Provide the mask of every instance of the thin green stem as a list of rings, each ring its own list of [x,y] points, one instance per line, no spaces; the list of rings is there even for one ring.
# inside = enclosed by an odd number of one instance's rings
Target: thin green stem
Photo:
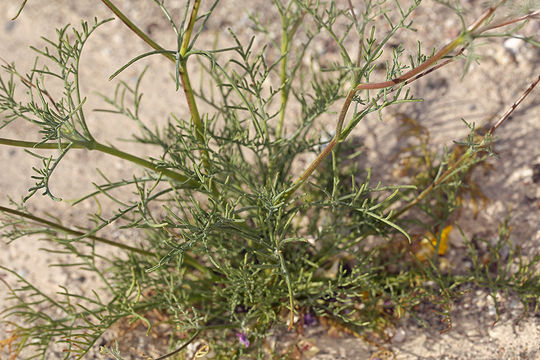
[[[283,257],[281,250],[278,250],[277,253],[280,261],[280,265],[283,273],[284,273],[288,293],[289,297],[289,304],[290,308],[289,317],[289,323],[288,330],[289,332],[292,328],[294,324],[294,300],[293,293],[290,276],[285,264],[285,260]]]
[[[52,143],[51,142],[47,143],[43,143],[26,141],[3,138],[0,138],[0,145],[6,145],[10,146],[27,148],[42,149],[64,149],[68,147],[69,143],[62,143],[60,144],[56,142]],[[81,144],[77,144],[73,143],[71,147],[73,149],[88,149],[85,145]]]
[[[291,30],[289,30],[289,20],[286,13],[280,13],[282,24],[281,51],[280,77],[281,87],[281,103],[278,124],[276,132],[277,139],[283,137],[283,128],[285,116],[285,112],[289,97],[292,79],[287,71],[289,54],[292,39],[296,33],[306,13],[304,10],[298,17],[292,26]]]
[[[179,63],[180,71],[180,76],[184,93],[189,107],[193,124],[195,130],[195,134],[202,147],[206,147],[206,141],[204,133],[204,126],[201,120],[197,105],[195,100],[194,93],[188,74],[186,70],[187,69],[185,60]],[[206,149],[202,148],[201,151],[203,165],[206,170],[210,170],[211,166],[210,167],[209,155]]]
[[[155,164],[151,162],[133,155],[109,146],[104,145],[100,143],[96,142],[93,147],[93,149],[106,153],[131,162],[149,169],[162,174],[172,179],[180,182],[191,187],[195,187],[199,185],[198,182],[184,175],[178,173],[171,170],[162,168]]]
[[[144,41],[149,45],[156,50],[166,50],[155,42],[149,37],[138,27],[128,18],[124,15],[122,11],[117,8],[110,0],[101,0],[125,25]],[[161,54],[173,62],[176,62],[174,55],[165,52]]]
[[[201,0],[195,0],[193,6],[189,22],[183,34],[182,43],[179,50],[179,59],[178,64],[179,70],[179,74],[186,99],[191,115],[196,137],[201,144],[201,154],[204,167],[208,172],[211,168],[208,151],[204,148],[206,145],[204,126],[202,122],[191,84],[187,69],[187,58],[185,58],[186,53],[187,53],[191,36],[197,17],[198,10],[200,6]]]
[[[368,23],[365,17],[363,22],[361,26],[359,22],[353,5],[351,1],[352,0],[348,0],[349,9],[359,37],[358,49],[356,61],[355,65],[357,70],[353,70],[352,82],[352,86],[356,86],[361,80],[361,76],[362,74],[360,66],[364,47],[364,39],[365,29]],[[365,1],[365,5],[364,16],[367,17],[371,10],[371,1]]]
[[[151,162],[136,156],[117,149],[97,142],[93,142],[86,145],[79,143],[42,143],[0,138],[0,145],[4,145],[28,148],[37,149],[63,149],[71,144],[71,148],[76,149],[98,150],[99,151],[131,162],[164,175],[183,184],[183,187],[194,188],[201,186],[199,182],[191,178],[168,169],[163,168]]]
[[[172,356],[178,353],[185,348],[191,343],[192,343],[199,334],[201,330],[197,330],[192,336],[189,340],[188,340],[181,346],[177,349],[165,355],[156,358],[156,360],[163,360]]]
[[[287,76],[287,65],[289,45],[289,35],[287,32],[287,25],[286,20],[282,14],[282,23],[283,21],[281,44],[281,71],[280,75],[281,87],[281,104],[278,123],[276,134],[278,139],[282,137],[286,106],[288,101],[289,91],[289,82]]]

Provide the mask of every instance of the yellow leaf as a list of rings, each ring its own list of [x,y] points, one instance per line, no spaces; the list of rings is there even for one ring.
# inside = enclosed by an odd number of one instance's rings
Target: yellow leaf
[[[439,256],[440,255],[444,255],[446,252],[448,248],[448,236],[451,231],[453,227],[452,225],[448,225],[442,230],[440,238],[440,243],[438,251]],[[434,237],[432,241],[433,246],[436,247],[437,245],[437,239]]]
[[[419,261],[423,261],[433,256],[436,248],[437,248],[437,238],[432,232],[428,232],[424,234],[424,235],[418,245],[413,251],[415,255]],[[454,226],[448,225],[442,230],[440,238],[440,242],[438,250],[438,255],[444,255],[448,249],[448,236]]]

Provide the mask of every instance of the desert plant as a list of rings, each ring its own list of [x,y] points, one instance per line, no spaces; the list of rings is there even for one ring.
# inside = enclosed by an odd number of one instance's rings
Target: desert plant
[[[126,318],[144,323],[150,333],[157,322],[169,324],[169,353],[159,359],[175,355],[197,336],[203,337],[214,353],[230,358],[264,356],[264,338],[273,330],[298,328],[314,316],[327,319],[355,333],[381,330],[425,301],[436,305],[447,320],[449,303],[469,277],[450,277],[437,267],[451,213],[457,209],[459,191],[469,170],[490,155],[491,134],[510,114],[504,115],[484,136],[478,136],[473,125],[460,153],[448,152],[438,161],[425,161],[426,168],[407,185],[389,186],[370,184],[370,170],[351,166],[347,138],[361,120],[390,106],[417,100],[406,85],[458,59],[475,60],[469,47],[479,38],[511,36],[516,28],[539,13],[523,8],[519,14],[505,11],[505,0],[494,3],[469,26],[458,2],[444,2],[462,21],[461,33],[444,46],[427,54],[420,48],[406,60],[403,46],[386,49],[397,32],[414,30],[409,17],[422,2],[415,0],[404,6],[402,2],[364,1],[358,9],[332,1],[274,0],[275,16],[281,20],[281,42],[276,42],[268,35],[274,26],[252,13],[254,35],[264,40],[244,39],[230,30],[228,35],[234,46],[199,50],[197,43],[218,2],[210,3],[201,15],[201,0],[188,1],[180,21],[168,11],[166,1],[153,1],[162,9],[177,39],[177,49],[164,49],[134,24],[111,0],[100,0],[127,26],[153,49],[120,67],[110,78],[119,77],[128,66],[156,54],[171,59],[172,78],[185,97],[190,116],[187,120],[173,115],[163,129],[151,129],[140,115],[142,73],[135,87],[120,80],[113,96],[102,95],[107,111],[127,117],[141,130],[133,140],[152,149],[153,157],[141,158],[99,141],[87,123],[85,99],[80,90],[79,67],[84,45],[106,20],[59,28],[56,40],[45,39],[45,48],[34,48],[38,55],[33,69],[25,75],[12,64],[5,62],[0,80],[0,107],[6,127],[24,120],[35,125],[42,138],[38,142],[0,138],[0,144],[26,148],[44,164],[32,177],[37,181],[23,201],[40,192],[56,201],[63,201],[50,190],[49,182],[69,151],[98,151],[141,166],[145,171],[120,181],[109,181],[106,173],[94,192],[82,196],[74,204],[105,197],[113,200],[119,208],[110,217],[91,213],[95,227],[83,230],[28,211],[23,203],[1,208],[5,238],[13,240],[32,234],[42,234],[51,244],[47,251],[74,256],[76,260],[63,265],[96,273],[105,287],[90,294],[77,294],[66,288],[54,299],[7,267],[0,267],[16,276],[16,283],[5,283],[15,304],[4,311],[14,329],[10,342],[16,355],[24,347],[28,357],[45,357],[54,342],[65,346],[66,358],[82,358],[112,324]],[[417,258],[408,229],[412,217],[432,232],[433,248],[426,260]],[[314,57],[309,65],[304,61],[309,48],[319,38],[329,39],[338,47],[340,63],[323,64]],[[141,230],[137,244],[125,244],[106,238],[106,228],[117,225]],[[125,256],[109,257],[94,250],[98,242],[119,248]],[[386,80],[373,83],[372,74],[385,55]],[[118,196],[118,189],[135,189],[140,199],[128,202]],[[322,120],[336,123],[330,138],[316,126]],[[298,173],[292,170],[299,159],[313,159],[310,165]],[[200,83],[193,85],[190,62],[203,74]],[[384,245],[362,246],[374,236]],[[102,350],[119,359],[118,347]],[[528,286],[523,296],[528,302],[535,286]],[[518,287],[510,274],[501,283]],[[294,119],[289,113],[294,105],[301,115]],[[59,82],[63,91],[55,91],[50,83]],[[351,39],[356,39],[356,54],[352,56]],[[485,284],[479,271],[472,279]]]

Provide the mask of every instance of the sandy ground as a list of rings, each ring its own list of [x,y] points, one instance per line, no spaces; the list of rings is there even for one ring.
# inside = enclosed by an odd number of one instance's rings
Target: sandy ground
[[[463,63],[452,64],[446,71],[413,83],[415,94],[425,98],[425,102],[399,107],[399,111],[415,118],[430,130],[433,143],[441,148],[466,134],[467,130],[460,119],[483,124],[505,110],[538,74],[540,60],[539,51],[524,43],[508,44],[500,40],[478,50],[485,56],[480,65],[473,65],[469,76],[459,81]],[[520,246],[527,257],[537,254],[540,247],[540,188],[533,178],[535,166],[540,167],[540,97],[537,89],[499,131],[495,149],[499,157],[491,161],[495,169],[484,175],[480,170],[474,177],[491,201],[475,220],[466,209],[458,222],[468,236],[479,235],[490,239],[496,235],[498,226],[511,210],[512,240]],[[501,294],[501,320],[493,326],[494,309],[492,300],[481,290],[469,294],[455,304],[452,330],[442,335],[436,320],[426,330],[405,319],[393,332],[393,340],[383,346],[392,351],[398,359],[540,359],[540,314],[530,313],[517,323],[523,309],[514,294]],[[15,62],[20,70],[28,70],[35,58],[28,45],[40,45],[40,36],[54,37],[54,28],[70,23],[78,24],[81,19],[91,20],[95,16],[102,19],[112,16],[99,1],[79,1],[57,0],[45,2],[30,1],[20,19],[12,22],[8,19],[16,13],[20,1],[2,0],[0,4],[0,56],[9,62]],[[104,107],[94,92],[111,94],[115,85],[107,81],[108,76],[131,58],[147,50],[147,46],[116,20],[103,26],[91,39],[83,55],[82,90],[88,98],[88,109]],[[0,263],[11,268],[54,294],[60,284],[67,284],[83,291],[90,291],[95,279],[47,266],[59,260],[36,250],[40,247],[37,239],[25,238],[9,245],[0,242]],[[72,199],[92,189],[91,181],[98,181],[94,168],[106,169],[111,179],[119,179],[137,169],[103,155],[83,151],[72,153],[54,178],[53,191],[63,199]],[[155,124],[163,123],[170,111],[186,115],[185,102],[169,79],[170,64],[157,56],[143,61],[149,68],[143,87],[145,95],[143,116]],[[40,164],[20,149],[0,147],[0,204],[7,205],[9,196],[18,201],[33,183],[29,177],[32,167]],[[319,349],[312,359],[366,359],[370,356],[384,358],[380,350],[356,338],[330,336],[321,326],[307,330],[304,338]],[[427,47],[444,43],[454,35],[460,24],[449,12],[429,2],[415,14],[417,33],[407,35],[405,45],[414,50],[416,39],[422,39]],[[380,169],[397,148],[396,129],[400,124],[389,114],[383,123],[373,119],[359,127],[356,133],[366,146],[367,159],[374,169]],[[152,33],[165,47],[174,47],[174,37],[168,35],[166,21],[151,1],[130,5],[128,0],[117,3],[143,29]],[[119,143],[116,139],[129,137],[127,120],[90,112],[89,122],[99,140],[118,144],[124,150],[143,156],[150,154],[128,142]],[[56,203],[36,195],[28,203],[28,208],[38,213],[48,212],[63,219],[66,224],[84,226],[89,225],[86,213],[91,206],[73,209],[66,203]],[[241,30],[248,21],[247,12],[239,12],[235,1],[222,1],[204,36],[211,40],[216,32],[228,26]],[[36,136],[27,125],[14,125],[1,130],[2,137],[32,140]],[[464,254],[463,239],[453,233],[449,258]],[[122,79],[132,84],[143,65],[138,64],[124,73]],[[114,238],[129,242],[136,234],[112,230]],[[540,33],[540,23],[536,21],[523,28],[522,33]],[[466,1],[466,7],[473,13],[479,14],[480,1]],[[184,2],[170,1],[173,11],[181,9]],[[251,3],[244,0],[244,8],[249,12]],[[89,354],[88,359],[106,358]],[[6,306],[0,296],[0,310]],[[8,282],[13,278],[0,273]],[[257,8],[269,6],[261,1]],[[0,340],[5,330],[0,327]]]

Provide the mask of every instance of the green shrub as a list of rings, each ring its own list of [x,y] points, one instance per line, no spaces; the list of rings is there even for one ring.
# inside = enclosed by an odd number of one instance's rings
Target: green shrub
[[[272,23],[252,14],[254,37],[246,40],[231,31],[224,35],[234,45],[224,48],[198,49],[197,42],[218,3],[199,11],[200,0],[188,1],[181,22],[168,12],[165,1],[154,1],[162,9],[178,39],[176,49],[165,50],[130,21],[110,0],[101,1],[153,50],[136,57],[113,74],[113,79],[133,63],[155,54],[171,59],[172,80],[184,96],[191,115],[185,119],[172,115],[163,129],[151,129],[139,115],[141,100],[140,78],[133,88],[121,80],[113,96],[102,96],[108,111],[128,117],[140,130],[134,140],[154,154],[144,159],[100,142],[87,124],[85,98],[80,94],[79,73],[82,48],[104,21],[60,28],[54,41],[46,39],[31,72],[21,75],[13,64],[4,63],[0,85],[0,106],[5,126],[24,121],[34,124],[42,139],[38,142],[0,138],[0,144],[27,148],[43,162],[32,176],[36,181],[24,201],[39,192],[61,202],[50,189],[51,176],[70,151],[97,151],[140,166],[146,170],[120,181],[109,181],[103,173],[104,182],[75,202],[75,206],[92,199],[111,198],[118,206],[112,217],[91,214],[95,227],[79,230],[30,212],[21,204],[1,208],[5,237],[12,240],[31,234],[41,234],[51,243],[49,251],[77,258],[66,265],[95,273],[103,283],[103,290],[81,295],[66,288],[54,299],[4,265],[0,268],[16,276],[17,282],[6,284],[16,305],[4,311],[13,328],[12,353],[44,358],[54,342],[66,348],[66,358],[82,358],[109,327],[123,319],[143,322],[151,334],[158,323],[168,325],[169,354],[159,359],[181,352],[195,337],[203,338],[215,355],[228,358],[261,357],[269,350],[262,345],[270,332],[302,327],[316,317],[352,333],[379,332],[406,313],[421,318],[419,305],[431,304],[450,327],[449,304],[468,284],[517,291],[528,305],[538,292],[538,277],[530,265],[514,252],[522,270],[494,274],[484,270],[478,261],[470,275],[452,275],[440,269],[438,257],[445,252],[450,215],[459,208],[460,195],[469,170],[490,155],[491,135],[511,111],[482,136],[470,125],[471,135],[457,149],[438,156],[426,149],[415,161],[408,185],[388,186],[370,184],[371,171],[352,161],[359,153],[347,141],[356,125],[368,115],[405,102],[417,101],[407,85],[457,59],[474,60],[470,45],[479,38],[500,37],[499,28],[508,36],[533,15],[528,9],[506,16],[505,1],[494,3],[474,24],[467,24],[457,2],[445,2],[463,22],[460,34],[438,50],[425,54],[419,44],[416,56],[407,58],[403,46],[388,46],[397,32],[414,30],[410,16],[422,2],[363,1],[359,11],[334,1],[274,0],[276,15],[281,21],[280,44],[271,38]],[[305,62],[308,49],[321,38],[330,39],[339,51],[340,61],[328,65],[315,58]],[[132,244],[119,243],[96,233],[117,226],[138,229],[142,237]],[[122,255],[113,257],[94,251],[97,242],[120,248]],[[422,243],[408,234],[413,222],[429,230]],[[139,200],[127,203],[116,195],[123,188],[137,191]],[[381,63],[386,69],[386,80],[375,84],[371,74]],[[332,121],[336,128],[330,135],[318,130],[318,121]],[[48,82],[61,80],[63,92],[48,91]],[[189,75],[195,67],[203,80],[194,86]],[[121,359],[118,348],[103,348],[103,352]],[[298,172],[298,163],[312,160],[310,165]],[[357,45],[356,55],[350,52],[353,39]]]

